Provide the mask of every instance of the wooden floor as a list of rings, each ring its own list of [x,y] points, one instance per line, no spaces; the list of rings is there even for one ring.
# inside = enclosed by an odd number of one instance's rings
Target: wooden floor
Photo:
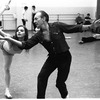
[[[72,38],[66,40],[68,43],[70,47],[70,50],[72,54],[72,61],[70,73],[67,81],[66,82],[66,83],[68,87],[69,94],[69,98],[100,98],[100,41],[93,42],[79,45],[78,42],[82,36],[88,36],[92,34],[90,33],[86,32],[88,33],[79,33],[67,34],[64,36],[69,37],[69,36]],[[47,57],[47,51],[39,44],[34,47],[35,48],[30,49],[29,53],[27,53],[24,51],[20,54],[21,55],[17,54],[14,56],[11,68],[11,85],[10,87],[12,96],[16,99],[19,98],[27,99],[28,98],[36,98],[37,90],[37,77],[40,70]],[[56,77],[57,73],[57,70],[55,70],[51,75],[48,82],[48,85],[46,93],[46,98],[61,98],[59,93],[56,87],[55,86]],[[5,84],[4,76],[3,59],[3,55],[1,49],[0,51],[0,93],[0,97],[1,99],[4,98]],[[14,34],[12,32],[8,31],[8,33]]]

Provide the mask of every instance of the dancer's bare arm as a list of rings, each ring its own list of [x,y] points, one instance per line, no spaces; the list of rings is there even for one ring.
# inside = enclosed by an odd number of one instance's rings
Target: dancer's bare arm
[[[0,12],[0,17],[4,12],[5,11],[10,9],[11,8],[7,5],[1,9]]]
[[[22,46],[22,42],[19,41],[12,38],[12,37],[6,36],[8,37],[3,37],[5,41],[6,40],[7,40],[15,44],[16,44],[16,45],[21,47]]]
[[[3,30],[2,32],[2,29],[0,29],[0,35],[4,37],[7,36],[11,37],[11,35],[7,33],[6,34]]]

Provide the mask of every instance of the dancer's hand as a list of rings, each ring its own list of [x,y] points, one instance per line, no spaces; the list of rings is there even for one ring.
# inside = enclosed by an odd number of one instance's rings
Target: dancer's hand
[[[2,36],[0,36],[0,40],[4,40],[4,37]]]
[[[10,10],[10,8],[7,4],[5,7],[5,10]]]

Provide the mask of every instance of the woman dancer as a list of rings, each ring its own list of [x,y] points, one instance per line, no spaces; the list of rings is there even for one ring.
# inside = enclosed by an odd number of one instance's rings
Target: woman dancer
[[[15,53],[16,54],[17,53],[18,54],[22,52],[23,51],[19,48],[13,43],[9,41],[5,40],[2,39],[5,37],[11,37],[11,38],[16,40],[17,41],[26,41],[28,38],[28,31],[26,27],[22,25],[21,25],[19,26],[18,26],[15,32],[15,34],[16,35],[12,36],[11,35],[6,33],[0,29],[0,47],[3,52],[4,58],[4,63],[5,77],[5,85],[6,83],[5,96],[6,98],[11,99],[12,97],[10,93],[10,88],[9,90],[10,84],[10,77],[11,79],[10,72],[10,68],[12,61],[12,59]]]

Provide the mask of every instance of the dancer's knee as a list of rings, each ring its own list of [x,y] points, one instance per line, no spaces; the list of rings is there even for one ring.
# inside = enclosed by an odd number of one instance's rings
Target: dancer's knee
[[[4,69],[6,73],[9,73],[10,72],[10,68],[6,67]]]

